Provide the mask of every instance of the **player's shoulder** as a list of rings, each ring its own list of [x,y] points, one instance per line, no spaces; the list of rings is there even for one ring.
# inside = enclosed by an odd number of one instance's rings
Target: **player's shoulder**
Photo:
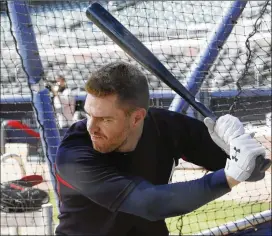
[[[177,112],[161,108],[150,108],[148,114],[149,118],[150,116],[160,128],[164,127],[166,130],[170,128],[174,129],[178,129],[182,128],[185,132],[186,129],[188,131],[194,129],[201,129],[204,127],[204,123],[201,121],[197,119]]]
[[[92,143],[87,128],[87,119],[82,119],[72,124],[68,129],[64,135],[60,143],[59,148],[70,147],[74,147],[81,146],[81,147],[85,146],[91,149],[92,147]]]
[[[173,111],[163,108],[161,108],[151,107],[150,109],[149,107],[148,113],[149,115],[154,116],[159,118],[161,117],[165,118],[169,117],[170,118],[174,116],[179,116],[183,117],[184,116],[185,118],[185,115],[181,114],[177,112]]]
[[[170,117],[172,113],[172,111],[162,108],[150,107],[152,108],[149,108],[148,112],[148,116],[151,117],[160,118],[164,117],[165,118]]]
[[[82,158],[96,158],[97,154],[93,147],[89,133],[88,134],[86,123],[87,123],[86,119],[83,119],[72,124],[71,126],[66,132],[61,141],[57,151],[56,160],[56,164],[58,165],[62,163],[66,163],[64,164],[71,163],[76,162],[76,161],[79,157]]]
[[[185,121],[183,122],[189,121],[194,122],[198,122],[200,121],[196,119],[180,113],[162,108],[150,108],[148,112],[148,115],[158,120],[159,121],[168,122],[172,122],[176,120],[177,121]]]
[[[79,136],[79,137],[81,136],[88,135],[87,126],[87,120],[86,118],[81,120],[80,120],[72,124],[67,131],[64,136],[63,140],[64,140],[71,136]]]

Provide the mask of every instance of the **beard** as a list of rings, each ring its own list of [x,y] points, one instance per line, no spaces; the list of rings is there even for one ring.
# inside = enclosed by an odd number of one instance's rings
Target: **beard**
[[[96,141],[92,140],[93,148],[97,151],[101,153],[109,153],[114,151],[118,151],[122,146],[126,144],[128,139],[129,129],[127,128],[120,132],[112,136],[112,138],[103,138],[100,140]]]
[[[93,144],[93,148],[97,151],[101,153],[109,153],[115,151],[119,151],[117,150],[127,142],[127,137],[125,140],[118,142],[111,143],[105,142],[106,143],[98,142],[92,142]]]

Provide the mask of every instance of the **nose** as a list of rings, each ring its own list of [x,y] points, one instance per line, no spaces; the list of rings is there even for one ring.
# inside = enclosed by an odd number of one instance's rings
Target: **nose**
[[[87,125],[89,132],[93,134],[99,131],[99,128],[98,123],[94,118],[90,117],[89,116],[87,123]]]

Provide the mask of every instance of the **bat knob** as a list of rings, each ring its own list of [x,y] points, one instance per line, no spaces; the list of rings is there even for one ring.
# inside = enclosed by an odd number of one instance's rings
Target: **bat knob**
[[[264,178],[265,174],[265,171],[269,169],[271,167],[272,161],[268,159],[267,159],[263,156],[261,155],[257,157],[255,163],[255,167],[251,175],[246,181],[249,182],[255,182],[260,180]]]

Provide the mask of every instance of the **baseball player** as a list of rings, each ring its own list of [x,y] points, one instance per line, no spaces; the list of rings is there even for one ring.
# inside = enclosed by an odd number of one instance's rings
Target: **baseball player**
[[[265,149],[248,134],[246,134],[242,124],[237,118],[230,115],[221,116],[215,123],[209,118],[205,118],[204,123],[196,119],[174,112],[163,109],[149,108],[149,92],[148,85],[145,75],[135,67],[123,62],[115,62],[102,67],[91,75],[86,85],[87,95],[84,108],[87,118],[74,123],[66,133],[58,149],[55,163],[58,182],[58,188],[61,202],[59,218],[60,222],[56,230],[56,235],[124,235],[128,236],[151,235],[158,235],[165,236],[169,234],[164,220],[169,217],[178,216],[192,211],[225,194],[229,193],[233,187],[244,181],[257,181],[263,179],[270,163],[265,157]],[[173,167],[177,165],[180,158],[203,167],[212,172],[199,179],[185,182],[169,183]]]

